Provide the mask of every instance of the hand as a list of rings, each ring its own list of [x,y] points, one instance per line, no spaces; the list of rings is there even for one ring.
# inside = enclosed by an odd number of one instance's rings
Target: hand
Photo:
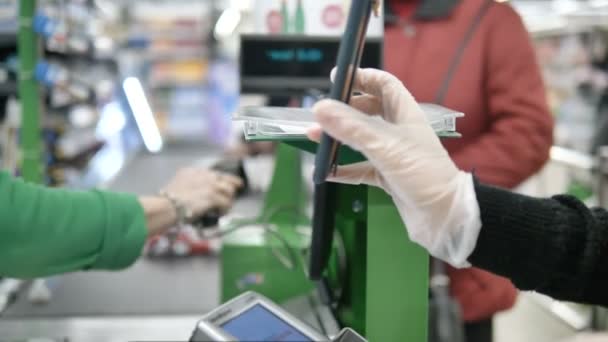
[[[199,168],[187,168],[178,171],[174,178],[161,190],[185,207],[193,219],[201,216],[208,210],[214,208],[225,210],[231,205],[235,192],[241,185],[241,179],[230,175]],[[161,196],[146,196],[138,198],[144,212],[148,234],[152,236],[163,233],[177,224],[179,219],[175,206],[169,198]]]
[[[365,155],[368,162],[339,167],[336,175],[327,180],[341,183],[374,185],[382,188],[391,195],[406,225],[411,240],[425,247],[434,256],[459,267],[468,265],[466,259],[474,249],[481,223],[471,175],[458,170],[427,121],[425,115],[413,97],[398,79],[388,73],[372,69],[359,69],[356,75],[354,89],[364,94],[352,98],[350,107],[340,102],[329,100],[320,101],[313,109],[321,128],[313,128],[307,133],[312,140],[318,141],[322,128],[331,136]]]
[[[198,218],[212,208],[218,208],[222,211],[226,210],[231,206],[235,193],[242,184],[240,179],[228,174],[217,172],[202,168],[187,168],[179,170],[175,176],[162,190],[185,206],[192,215],[192,218]]]

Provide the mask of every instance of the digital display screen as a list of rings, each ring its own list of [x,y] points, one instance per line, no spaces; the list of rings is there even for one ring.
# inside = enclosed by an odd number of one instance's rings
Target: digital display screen
[[[292,326],[288,324],[273,313],[261,305],[257,304],[236,317],[222,324],[222,328],[240,341],[278,341],[301,342],[313,342],[310,338],[306,336]]]
[[[295,38],[277,36],[272,38],[252,36],[243,36],[241,42],[241,52],[240,69],[243,91],[254,90],[259,87],[264,88],[282,89],[287,88],[306,90],[313,88],[323,90],[329,89],[330,85],[329,75],[336,63],[340,41],[340,37],[317,37]],[[380,39],[371,39],[366,42],[360,65],[361,67],[382,68],[382,45]],[[271,80],[281,79],[281,82],[260,83],[261,80]]]

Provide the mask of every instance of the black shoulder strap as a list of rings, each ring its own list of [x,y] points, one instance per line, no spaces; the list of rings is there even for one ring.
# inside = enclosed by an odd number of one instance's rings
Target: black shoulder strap
[[[486,0],[477,13],[470,25],[456,51],[442,84],[437,93],[434,103],[439,104],[443,104],[453,77],[459,65],[465,50],[473,36],[477,28],[490,7],[493,4],[494,0]]]

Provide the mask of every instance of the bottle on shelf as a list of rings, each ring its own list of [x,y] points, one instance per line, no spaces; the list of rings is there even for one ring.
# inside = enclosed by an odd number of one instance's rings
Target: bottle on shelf
[[[34,31],[41,36],[47,39],[54,38],[62,39],[66,34],[66,28],[62,25],[60,21],[54,19],[42,13],[38,13],[34,16],[32,24]]]
[[[297,3],[294,19],[294,29],[295,33],[302,34],[304,34],[306,30],[305,29],[305,15],[303,5],[303,0],[298,0]]]
[[[287,0],[281,0],[281,9],[282,29],[282,33],[289,33],[290,31],[289,11],[288,10]]]
[[[37,80],[47,87],[57,89],[65,92],[71,96],[74,100],[83,102],[89,100],[93,97],[93,93],[91,89],[81,81],[77,80],[69,70],[58,64],[52,64],[45,61],[41,61],[36,65],[35,72],[35,76]]]
[[[86,54],[93,51],[93,45],[90,40],[86,36],[79,33],[69,31],[63,22],[48,16],[42,13],[37,13],[33,19],[33,27],[35,32],[45,39],[47,48],[51,51],[63,53],[69,53]]]

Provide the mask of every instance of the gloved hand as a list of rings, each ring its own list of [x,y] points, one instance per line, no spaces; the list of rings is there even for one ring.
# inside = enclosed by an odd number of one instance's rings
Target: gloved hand
[[[391,195],[407,228],[410,239],[427,249],[432,255],[457,267],[469,266],[467,259],[474,249],[481,226],[479,208],[476,198],[472,175],[459,170],[449,157],[416,101],[399,80],[390,74],[379,70],[369,69],[359,69],[356,75],[354,89],[364,94],[351,98],[351,107],[337,101],[325,100],[319,102],[312,108],[321,127],[311,129],[307,135],[318,142],[322,129],[336,139],[365,155],[369,161],[337,168],[337,174],[328,180],[342,183],[375,185],[382,188]]]

